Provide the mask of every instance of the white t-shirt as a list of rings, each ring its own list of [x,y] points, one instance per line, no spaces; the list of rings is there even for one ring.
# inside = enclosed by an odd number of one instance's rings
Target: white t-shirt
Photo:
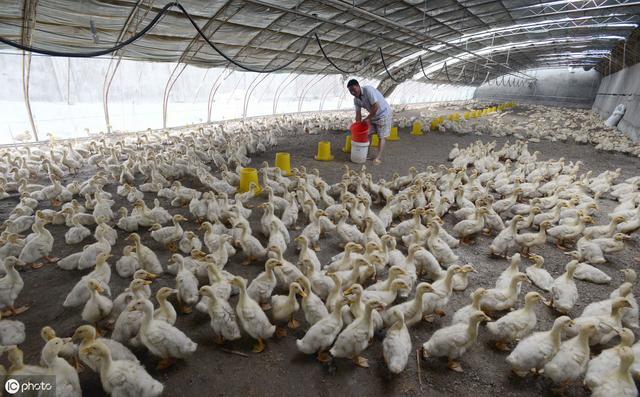
[[[378,111],[371,121],[374,122],[382,120],[391,114],[391,110],[389,105],[381,93],[375,88],[371,86],[361,86],[361,98],[354,97],[354,105],[357,111],[363,108],[370,112],[374,103],[378,103]]]

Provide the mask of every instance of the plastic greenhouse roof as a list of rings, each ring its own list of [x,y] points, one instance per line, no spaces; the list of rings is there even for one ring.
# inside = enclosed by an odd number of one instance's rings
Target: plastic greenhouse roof
[[[620,40],[624,40],[640,23],[640,1],[610,0],[533,1],[517,0],[412,0],[393,1],[371,0],[181,0],[180,3],[219,51],[239,64],[260,70],[283,67],[282,71],[326,74],[341,71],[391,80],[391,85],[408,78],[474,85],[503,74],[528,79],[524,71],[535,67],[576,65],[593,66],[594,57],[606,58],[608,53]],[[141,0],[42,1],[32,0],[14,1],[0,0],[0,37],[41,49],[76,53],[108,48],[131,37],[149,24],[169,1]],[[158,62],[177,62],[204,67],[223,67],[231,64],[198,34],[185,15],[175,7],[168,9],[156,25],[138,40],[113,53],[113,57]],[[545,56],[569,52],[572,56]]]

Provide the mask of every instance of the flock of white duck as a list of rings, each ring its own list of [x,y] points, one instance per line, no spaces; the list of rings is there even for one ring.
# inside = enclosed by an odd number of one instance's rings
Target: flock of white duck
[[[27,264],[39,269],[45,261],[56,262],[60,269],[78,272],[79,281],[67,294],[62,306],[79,310],[84,321],[71,337],[58,337],[51,326],[41,329],[45,343],[39,365],[26,365],[19,347],[25,340],[24,323],[10,320],[0,320],[0,341],[11,364],[5,375],[56,375],[58,396],[81,396],[76,364],[81,363],[99,373],[105,392],[115,396],[158,396],[164,386],[148,374],[131,350],[145,349],[158,358],[160,370],[194,353],[198,346],[175,325],[178,312],[189,314],[193,309],[210,315],[211,335],[220,344],[248,335],[256,341],[253,352],[262,352],[269,337],[286,335],[286,328],[306,327],[304,337],[296,341],[298,349],[323,361],[346,357],[359,366],[369,366],[362,353],[374,340],[374,332],[384,330],[383,357],[391,373],[404,371],[412,350],[410,328],[444,315],[453,292],[466,290],[475,267],[461,262],[455,248],[482,233],[494,235],[490,253],[511,259],[493,288],[472,291],[470,303],[452,315],[451,324],[434,332],[421,348],[423,358],[447,357],[449,369],[462,372],[459,360],[475,344],[482,321],[499,350],[513,349],[505,359],[516,374],[541,373],[562,388],[581,378],[596,396],[637,396],[633,375],[640,373],[640,349],[631,330],[638,327],[638,305],[632,291],[637,275],[632,269],[623,269],[625,280],[606,300],[590,303],[578,318],[566,317],[579,299],[575,279],[607,284],[612,278],[594,266],[608,261],[606,255],[624,250],[629,235],[640,228],[640,176],[619,182],[620,170],[581,174],[580,162],[540,161],[522,141],[497,149],[495,143],[477,143],[450,151],[451,168],[443,165],[376,182],[368,172],[346,169],[341,181],[332,185],[300,166],[289,178],[266,163],[259,171],[266,200],[255,209],[250,208],[253,192],[236,194],[239,168],[249,163],[251,154],[265,151],[277,143],[271,128],[250,130],[239,125],[234,128],[217,127],[174,133],[154,133],[74,144],[52,141],[46,150],[26,147],[18,151],[3,151],[0,164],[2,200],[19,195],[19,202],[4,223],[0,251],[5,275],[0,280],[0,303],[5,315],[18,315],[28,308],[16,306],[25,283],[16,268]],[[576,241],[564,274],[555,279],[543,268],[544,258],[530,252],[550,240],[559,246]],[[226,266],[237,250],[249,262],[265,268],[253,281],[232,274]],[[114,266],[119,277],[132,279],[128,288],[111,300],[112,246],[123,239],[129,242]],[[66,225],[65,243],[79,246],[78,252],[64,258],[51,258],[54,247],[61,245],[46,228],[48,224]],[[537,330],[535,307],[541,301],[560,313],[550,330]],[[328,233],[337,236],[344,251],[322,264],[316,254]],[[603,197],[619,201],[607,225],[589,226]],[[149,228],[151,237],[174,254],[163,264],[137,233]],[[181,223],[187,219],[160,206],[160,197],[174,209],[187,207],[203,234],[183,230]],[[162,287],[153,292],[153,279],[164,273],[175,274],[175,288]],[[85,169],[95,170],[90,178],[62,185],[61,178]],[[526,293],[523,306],[516,310],[522,283],[533,283],[540,291]],[[618,336],[620,343],[591,358],[591,346],[605,344]],[[103,188],[113,184],[120,201],[132,207],[114,208],[115,198]],[[283,255],[290,243],[298,247],[298,257],[289,261]],[[258,230],[253,231],[248,218],[255,211],[261,211]],[[445,217],[457,220],[450,233],[442,226]],[[30,182],[45,175],[51,184],[40,185]],[[184,186],[179,180],[196,180],[197,189]],[[305,325],[293,317],[302,308]],[[523,256],[534,263],[522,270]],[[228,299],[238,294],[235,311]],[[211,163],[220,171],[219,178],[211,172]],[[142,200],[154,197],[154,208]],[[96,241],[79,247],[91,235]],[[303,229],[295,239],[289,231]],[[38,209],[48,202],[54,209]]]
[[[496,137],[512,136],[518,139],[525,139],[532,142],[538,142],[542,140],[559,141],[566,141],[571,140],[580,144],[593,144],[597,150],[626,153],[640,158],[640,144],[632,140],[629,135],[622,133],[615,128],[605,126],[602,118],[590,110],[558,108],[549,106],[525,104],[518,104],[518,116],[514,118],[511,111],[494,113],[479,119],[461,120],[461,122],[452,122],[447,120],[439,126],[439,130],[448,131],[464,134],[488,135]]]

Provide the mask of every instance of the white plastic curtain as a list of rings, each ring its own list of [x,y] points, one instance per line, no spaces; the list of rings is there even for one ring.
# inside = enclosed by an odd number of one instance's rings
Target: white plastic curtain
[[[224,68],[207,69],[187,66],[175,83],[169,96],[167,116],[167,127],[207,122],[207,101],[216,80],[220,83],[212,104],[211,121],[273,114],[327,110],[348,109],[353,108],[353,101],[346,88],[346,77],[339,75],[299,75],[287,73],[262,74],[236,71],[227,74]],[[103,85],[110,58],[68,59],[34,55],[32,59],[30,83],[31,106],[40,137],[46,140],[46,133],[52,133],[58,138],[80,137],[106,130],[102,99]],[[110,123],[113,131],[135,131],[162,128],[163,94],[175,64],[122,60],[113,81],[109,93],[109,105]],[[22,84],[21,57],[19,53],[0,52],[0,76],[4,86],[0,93],[0,144],[13,142],[13,137],[31,129],[23,98]],[[415,82],[405,82],[396,89],[389,99],[392,104],[398,104],[469,99],[473,94],[473,88],[437,86]],[[362,85],[378,86],[379,81],[356,76],[348,76],[357,78]]]

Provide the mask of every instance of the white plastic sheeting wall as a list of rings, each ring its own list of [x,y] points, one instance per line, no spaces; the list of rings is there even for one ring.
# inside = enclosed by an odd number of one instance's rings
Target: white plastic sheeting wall
[[[207,100],[217,79],[220,84],[213,103],[211,117],[212,121],[243,117],[246,96],[249,88],[260,82],[249,96],[245,117],[273,114],[276,92],[278,97],[276,113],[284,113],[353,108],[353,101],[346,88],[346,79],[340,75],[294,75],[286,73],[264,75],[256,73],[240,72],[226,73],[224,68],[205,69],[187,66],[173,86],[168,102],[167,127],[207,122]],[[103,86],[109,62],[109,58],[69,59],[33,55],[31,67],[30,88],[31,104],[40,139],[47,139],[46,134],[52,133],[59,138],[81,137],[94,132],[106,131],[102,99]],[[162,108],[164,89],[176,64],[129,61],[123,59],[111,84],[109,99],[109,112],[112,129],[116,131],[134,131],[163,127]],[[12,137],[26,130],[31,130],[23,97],[21,55],[7,52],[0,54],[0,80],[3,88],[0,92],[0,143],[13,143]],[[472,88],[436,86],[414,82],[405,82],[398,87],[389,99],[394,104],[398,104],[469,99],[473,95]],[[356,77],[361,84],[377,86],[379,81]]]
[[[459,86],[455,86],[443,84],[432,84],[413,81],[406,81],[399,85],[390,95],[389,100],[391,104],[398,104],[436,102],[448,101],[465,100],[472,99],[475,91],[475,87]]]

